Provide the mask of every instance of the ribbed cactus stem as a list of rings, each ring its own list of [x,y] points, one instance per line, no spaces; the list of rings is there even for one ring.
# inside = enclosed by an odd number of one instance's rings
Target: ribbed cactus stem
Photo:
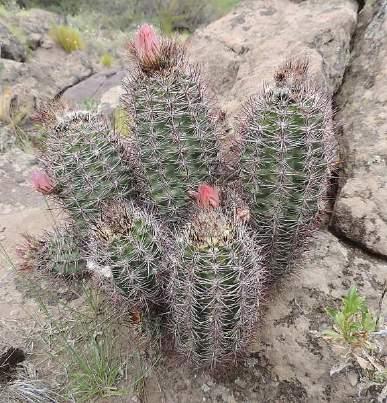
[[[256,225],[258,240],[266,247],[268,254],[268,263],[275,275],[280,275],[289,270],[297,257],[311,231],[315,228],[326,201],[332,163],[334,158],[334,143],[332,137],[332,115],[331,104],[326,96],[307,80],[307,63],[302,61],[292,61],[283,66],[275,75],[276,83],[274,87],[265,87],[262,93],[250,100],[245,109],[241,125],[242,150],[241,159],[241,177],[243,186],[250,202],[252,217]]]
[[[82,251],[80,243],[81,241],[73,227],[64,227],[56,229],[52,232],[48,232],[41,236],[37,237],[29,235],[25,235],[26,242],[18,251],[23,260],[21,265],[24,269],[44,271],[63,276],[75,276],[83,274],[86,270],[86,263],[82,255]]]
[[[55,191],[53,195],[63,206],[74,220],[81,226],[85,227],[89,219],[93,219],[98,215],[101,203],[114,198],[128,199],[135,194],[134,189],[135,174],[132,168],[130,158],[120,143],[119,139],[113,136],[110,125],[101,115],[84,112],[70,112],[56,118],[48,131],[48,137],[44,154],[42,159],[46,169],[55,184]]]
[[[142,308],[146,307],[151,303],[156,304],[160,302],[162,274],[162,260],[165,254],[166,234],[162,231],[161,226],[151,213],[137,207],[131,203],[119,202],[113,202],[103,206],[101,218],[94,226],[92,234],[90,253],[91,257],[96,264],[104,267],[108,267],[111,272],[113,281],[116,286],[127,298],[130,305]]]
[[[187,61],[184,50],[181,45],[158,37],[156,50],[151,53],[152,57],[147,59],[147,63],[139,56],[134,42],[135,66],[124,82],[123,104],[133,118],[133,131],[143,171],[143,176],[151,203],[155,204],[165,219],[175,221],[182,215],[189,204],[188,191],[196,188],[200,182],[212,182],[217,163],[217,129],[200,75],[198,68]]]
[[[266,278],[262,263],[262,257],[259,250],[243,226],[235,226],[228,221],[218,208],[198,208],[185,232],[178,240],[177,253],[173,262],[169,291],[175,337],[178,349],[191,358],[196,365],[215,368],[235,359],[240,354],[245,352],[254,332],[259,313],[258,309],[262,296]]]

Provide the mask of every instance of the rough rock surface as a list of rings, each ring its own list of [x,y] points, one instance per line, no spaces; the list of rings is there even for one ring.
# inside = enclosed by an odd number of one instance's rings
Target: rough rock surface
[[[1,320],[0,327],[0,347],[9,343],[18,346],[24,346],[23,339],[34,326],[35,321],[33,313],[37,311],[37,306],[32,300],[27,298],[17,290],[16,277],[16,245],[22,243],[22,234],[28,232],[40,232],[44,227],[49,228],[51,220],[50,214],[45,209],[45,204],[43,198],[32,190],[30,183],[30,173],[36,163],[37,159],[14,148],[0,155],[0,245],[2,249],[0,253],[0,316]],[[23,322],[23,333],[19,330]]]
[[[356,25],[357,3],[353,0],[326,0],[322,1],[310,0],[298,3],[288,0],[258,0],[245,2],[232,12],[195,34],[191,40],[190,51],[196,61],[204,66],[204,71],[208,72],[208,81],[227,112],[236,112],[247,98],[259,91],[264,80],[271,80],[274,71],[287,57],[296,55],[308,57],[311,61],[312,70],[321,84],[327,87],[333,94],[341,84],[345,69],[350,57],[350,41]]]
[[[14,36],[6,25],[0,22],[0,58],[9,59],[17,61],[25,61],[27,52],[22,43]]]
[[[62,97],[63,99],[76,105],[81,105],[85,103],[85,101],[92,99],[98,103],[104,112],[110,112],[118,106],[120,96],[122,92],[121,83],[126,73],[124,70],[116,70],[113,69],[101,72],[95,74],[89,78],[74,86],[65,91]]]
[[[344,183],[337,200],[333,222],[334,230],[376,254],[387,256],[387,140],[387,3],[383,0],[378,0],[363,9],[360,18],[360,23],[353,52],[353,58],[337,100],[340,107],[338,119],[342,127],[342,156],[344,171]]]
[[[81,51],[67,53],[52,41],[49,35],[49,29],[56,22],[60,21],[56,14],[41,10],[27,10],[6,18],[6,25],[15,27],[25,38],[24,51],[29,47],[31,51],[29,56],[25,63],[20,62],[21,58],[11,57],[1,59],[0,112],[0,120],[7,120],[14,115],[21,113],[30,115],[42,101],[46,101],[60,95],[69,88],[89,77],[95,72],[96,65],[88,53]]]

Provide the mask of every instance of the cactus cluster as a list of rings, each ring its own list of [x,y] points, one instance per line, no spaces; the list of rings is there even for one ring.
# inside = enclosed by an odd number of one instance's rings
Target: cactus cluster
[[[293,267],[311,232],[317,227],[324,208],[334,156],[331,107],[329,98],[310,81],[307,62],[298,60],[288,62],[276,72],[273,83],[247,102],[240,117],[236,145],[226,152],[219,124],[197,67],[188,60],[183,46],[176,41],[159,37],[150,25],[143,25],[136,34],[130,45],[132,64],[130,72],[124,82],[121,109],[126,115],[127,130],[114,130],[101,115],[84,112],[70,112],[58,107],[41,114],[48,133],[42,160],[46,172],[34,175],[34,188],[61,203],[81,243],[46,242],[31,245],[30,252],[24,255],[31,266],[65,273],[72,270],[70,263],[52,264],[59,255],[71,256],[68,249],[73,247],[80,257],[88,260],[88,267],[93,275],[100,274],[134,309],[149,311],[150,306],[161,306],[163,315],[156,320],[168,321],[166,328],[173,334],[177,349],[188,356],[199,366],[217,368],[245,353],[260,320],[262,301],[273,283]]]

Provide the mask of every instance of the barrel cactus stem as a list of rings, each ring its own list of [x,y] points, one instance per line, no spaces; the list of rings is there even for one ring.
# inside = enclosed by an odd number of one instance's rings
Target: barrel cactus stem
[[[143,171],[142,176],[150,203],[157,207],[159,213],[165,220],[176,222],[186,215],[190,202],[189,191],[194,191],[201,182],[213,183],[217,165],[218,152],[217,125],[198,67],[189,63],[182,45],[172,40],[158,37],[148,25],[141,27],[131,44],[131,51],[134,61],[134,67],[124,81],[123,105],[133,119],[132,130]]]
[[[269,266],[276,277],[280,276],[289,271],[298,256],[310,234],[316,227],[327,200],[327,191],[335,155],[332,131],[332,112],[330,99],[310,81],[307,75],[308,65],[305,60],[293,60],[281,67],[275,75],[275,85],[265,87],[259,95],[252,97],[245,107],[241,123],[240,136],[242,143],[240,170],[241,181],[250,206],[259,242],[267,248]]]
[[[141,309],[146,308],[151,304],[158,304],[161,300],[161,296],[163,269],[163,260],[166,253],[166,235],[163,231],[162,227],[152,214],[130,202],[114,201],[103,206],[100,220],[93,225],[90,249],[90,259],[100,268],[99,272],[109,270],[116,289],[127,298],[129,304]]]
[[[195,212],[183,235],[178,240],[175,255],[171,265],[169,293],[174,332],[178,349],[192,359],[195,365],[203,367],[218,368],[233,360],[245,351],[255,331],[266,280],[266,272],[263,266],[260,250],[243,226],[236,226],[223,215],[220,208],[207,203],[201,203],[206,200],[212,200],[217,191],[206,186],[200,186],[197,193],[200,201],[197,205]]]

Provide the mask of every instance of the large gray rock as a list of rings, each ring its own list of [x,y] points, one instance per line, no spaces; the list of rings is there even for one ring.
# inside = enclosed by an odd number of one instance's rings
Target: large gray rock
[[[121,82],[126,73],[124,70],[112,70],[103,71],[95,74],[89,78],[70,88],[64,92],[62,98],[66,101],[79,106],[90,100],[92,100],[99,104],[101,110],[108,113],[115,109],[118,105],[120,96],[122,92]]]
[[[336,306],[351,286],[356,286],[361,294],[365,297],[371,311],[378,312],[387,277],[387,262],[371,258],[358,249],[347,246],[328,232],[320,231],[309,250],[300,262],[301,270],[280,287],[274,294],[274,298],[267,303],[268,309],[261,331],[257,348],[260,354],[260,360],[268,364],[272,379],[289,382],[290,386],[296,387],[303,392],[297,402],[356,402],[358,392],[355,385],[350,385],[349,378],[354,375],[358,380],[356,371],[350,369],[330,377],[330,371],[336,363],[340,362],[340,350],[333,351],[328,343],[321,338],[322,331],[332,326],[325,311],[327,307]],[[381,309],[382,318],[387,321],[387,302],[385,299]],[[364,401],[372,401],[365,390],[362,395]]]
[[[9,17],[12,24],[17,25],[20,30],[26,35],[35,34],[39,34],[44,35],[51,29],[53,25],[63,22],[63,18],[52,12],[40,9],[30,9],[26,10],[23,10]]]
[[[21,42],[11,31],[4,23],[0,22],[0,58],[4,59],[8,59],[18,61],[25,61],[27,54],[25,46]]]
[[[13,15],[5,15],[3,24],[8,27],[15,27],[20,34],[24,36],[25,46],[29,47],[31,51],[25,63],[18,62],[24,58],[13,56],[8,58],[13,60],[1,59],[0,68],[1,88],[0,97],[0,120],[7,121],[25,115],[30,116],[42,101],[46,101],[60,96],[67,90],[94,74],[96,67],[95,56],[86,50],[67,53],[53,41],[49,34],[49,30],[53,25],[61,22],[61,18],[55,14],[44,10],[33,9],[31,10],[23,10]],[[1,39],[2,26],[0,22],[0,41]]]
[[[321,1],[311,0],[298,3],[288,0],[267,1],[263,0],[243,2],[237,9],[195,34],[190,42],[190,52],[195,60],[204,65],[204,70],[209,72],[208,76],[212,88],[227,112],[236,112],[247,97],[259,91],[263,80],[270,80],[276,67],[282,63],[286,57],[298,55],[310,57],[312,70],[320,83],[333,94],[340,86],[350,55],[350,41],[356,25],[357,13],[357,3],[353,0],[327,0]]]
[[[342,157],[345,174],[345,182],[337,199],[333,223],[335,229],[344,236],[375,253],[387,256],[387,101],[387,3],[383,0],[371,2],[362,10],[360,25],[353,52],[353,59],[337,100],[340,112],[338,116],[342,126]]]
[[[57,47],[50,49],[40,48],[28,63],[21,63],[9,60],[1,60],[2,66],[1,73],[1,82],[2,92],[0,95],[0,120],[7,121],[14,116],[22,114],[31,115],[36,108],[42,103],[62,94],[69,88],[89,77],[94,73],[94,68],[87,55],[81,52],[74,52],[69,54]]]

